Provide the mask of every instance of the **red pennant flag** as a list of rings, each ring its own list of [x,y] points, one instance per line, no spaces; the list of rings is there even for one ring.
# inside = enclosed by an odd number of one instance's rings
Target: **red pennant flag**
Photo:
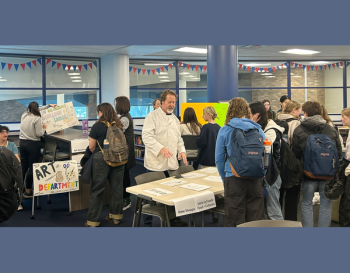
[[[161,72],[164,72],[164,67],[159,68],[163,71]]]
[[[24,71],[25,69],[25,62],[24,64],[20,64]]]
[[[153,75],[154,75],[155,71],[155,69],[153,69],[151,70]]]
[[[78,65],[79,72],[80,70],[81,72],[82,65]]]
[[[187,64],[187,67],[188,71],[191,66],[190,64]]]
[[[264,68],[265,73],[267,73],[267,69],[269,68]]]
[[[310,65],[307,65],[307,69],[309,72],[310,66]]]
[[[196,72],[198,70],[199,66],[197,65],[195,66]]]
[[[12,64],[8,63],[8,69],[10,70],[12,66]]]
[[[319,66],[315,66],[316,72],[318,68],[318,67]]]
[[[51,62],[51,59],[47,58],[46,65]]]
[[[58,70],[61,65],[61,63],[57,63],[57,68]]]
[[[146,70],[147,69],[142,69],[143,76],[145,74]]]
[[[88,64],[91,69],[92,69],[92,63],[90,63]]]
[[[256,66],[256,72],[260,71],[259,70],[258,66],[257,68]]]
[[[340,62],[340,65],[343,66],[343,62]]]
[[[291,62],[291,66],[295,65],[293,64],[295,63]]]
[[[303,68],[302,67],[302,64],[299,64],[299,69]]]
[[[274,71],[275,73],[276,71],[276,67],[272,67],[272,68]]]
[[[167,65],[172,69],[172,64]]]
[[[239,69],[243,68],[242,67],[242,64],[239,64]]]
[[[68,70],[69,72],[72,65],[67,65]]]
[[[335,64],[334,63],[332,64],[333,68],[335,68]]]
[[[133,68],[134,74],[136,72],[137,68],[135,67]]]
[[[204,71],[208,70],[207,69],[207,66],[204,66]]]
[[[247,66],[249,67],[247,67],[249,73],[251,67]]]
[[[35,67],[36,65],[36,60],[33,60],[32,62]]]
[[[283,64],[281,64],[281,68],[283,69]]]
[[[182,65],[182,62],[179,62],[179,67],[183,66]]]
[[[326,70],[327,66],[328,65],[324,65],[324,69]]]

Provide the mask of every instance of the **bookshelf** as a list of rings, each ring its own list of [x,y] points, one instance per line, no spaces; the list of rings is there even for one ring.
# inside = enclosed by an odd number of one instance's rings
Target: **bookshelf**
[[[344,148],[345,147],[349,132],[349,130],[350,128],[346,126],[337,126],[339,131],[339,133],[341,136],[343,140],[344,145],[345,146],[341,148]]]
[[[134,138],[135,154],[136,162],[143,165],[144,159],[145,148],[144,144],[142,140],[142,130],[140,130],[134,129]]]

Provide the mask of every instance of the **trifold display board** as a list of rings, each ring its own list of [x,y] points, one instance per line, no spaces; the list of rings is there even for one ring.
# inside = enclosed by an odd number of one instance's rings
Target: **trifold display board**
[[[191,107],[194,109],[198,120],[202,125],[206,124],[202,116],[203,116],[203,110],[205,107],[212,106],[216,111],[218,115],[218,119],[215,120],[217,124],[221,126],[221,127],[224,126],[227,111],[228,107],[228,103],[181,103],[181,120],[183,120],[183,118],[184,112],[186,108]]]

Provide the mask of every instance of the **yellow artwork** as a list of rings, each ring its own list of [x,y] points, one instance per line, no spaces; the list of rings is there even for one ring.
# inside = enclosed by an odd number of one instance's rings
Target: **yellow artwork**
[[[186,108],[191,107],[194,109],[199,123],[200,123],[203,125],[207,123],[203,118],[203,109],[206,107],[210,106],[214,107],[214,103],[181,103],[181,122],[183,119],[183,115]]]

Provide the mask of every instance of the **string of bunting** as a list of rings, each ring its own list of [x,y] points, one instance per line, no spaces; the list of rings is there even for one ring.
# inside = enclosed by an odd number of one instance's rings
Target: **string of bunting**
[[[136,73],[140,74],[141,70],[143,75],[144,75],[146,71],[148,76],[152,72],[153,76],[157,70],[158,74],[160,74],[161,70],[163,73],[166,69],[167,72],[170,66],[170,70],[171,69],[176,66],[176,61],[165,66],[160,67],[156,69],[143,69],[135,67],[129,66],[129,72],[133,71],[133,73]],[[200,70],[201,71],[205,71],[207,70],[207,66],[203,66],[187,64],[185,63],[179,62],[179,67],[189,70],[191,67],[193,72],[194,68],[197,72],[199,68]]]
[[[62,65],[63,71],[67,67],[69,71],[72,66],[75,72],[77,67],[78,68],[80,72],[83,66],[87,71],[89,66],[91,70],[92,69],[92,65],[95,65],[97,68],[97,61],[91,63],[80,65],[72,65],[60,63],[54,61],[48,58],[46,58],[46,65],[47,65],[51,62],[53,68],[56,64],[58,70]],[[33,64],[36,68],[38,62],[41,66],[42,62],[42,60],[43,59],[39,58],[38,59],[28,62],[20,64],[16,64],[8,63],[1,62],[1,66],[2,70],[7,66],[10,71],[13,66],[17,72],[20,65],[24,71],[26,66],[26,65],[31,69]]]

